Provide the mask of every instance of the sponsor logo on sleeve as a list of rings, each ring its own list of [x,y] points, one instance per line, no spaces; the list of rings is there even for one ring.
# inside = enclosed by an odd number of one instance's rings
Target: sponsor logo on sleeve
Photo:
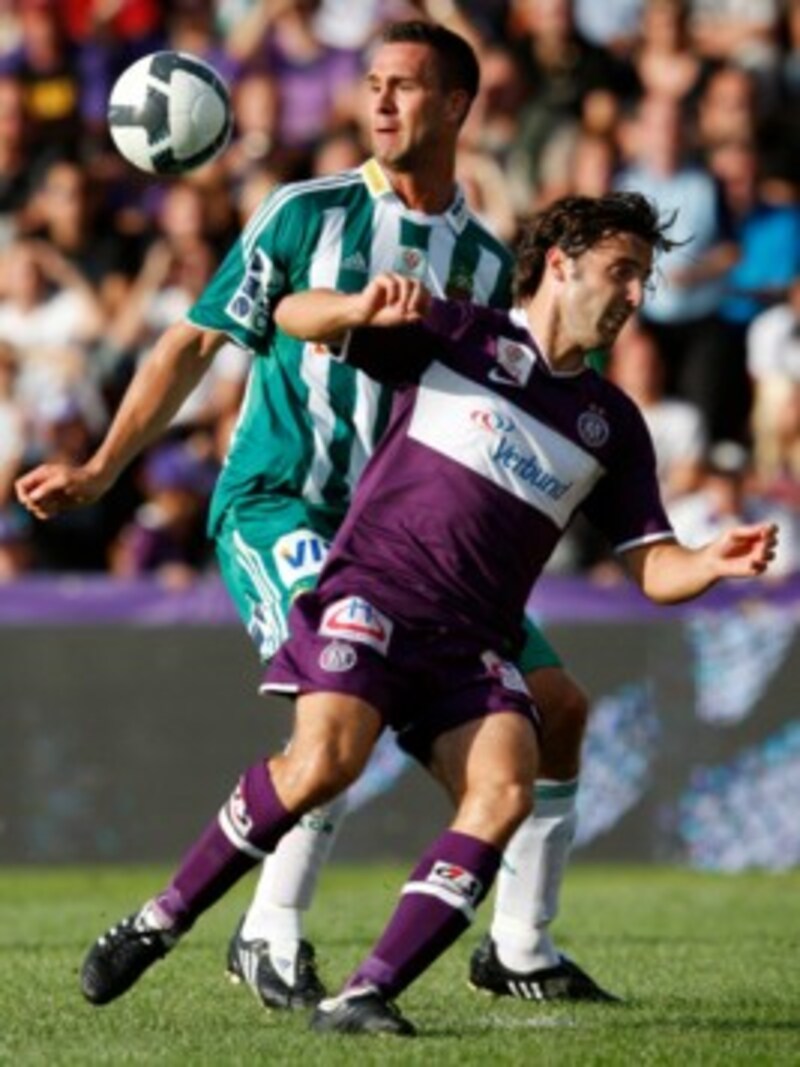
[[[270,308],[270,290],[277,291],[282,284],[282,273],[275,268],[272,262],[261,249],[255,249],[248,264],[242,281],[226,307],[227,314],[235,321],[258,336],[264,336],[268,333]]]
[[[329,548],[329,543],[310,529],[300,529],[285,535],[278,540],[273,549],[273,556],[279,576],[284,586],[290,587],[298,581],[318,575],[321,569]]]
[[[325,609],[318,631],[320,635],[346,640],[373,648],[383,655],[387,653],[393,627],[392,620],[361,598],[353,596],[334,602]]]
[[[482,892],[482,884],[475,876],[459,865],[442,861],[436,861],[428,875],[426,880],[430,883],[446,888],[460,896],[473,905],[478,905]]]

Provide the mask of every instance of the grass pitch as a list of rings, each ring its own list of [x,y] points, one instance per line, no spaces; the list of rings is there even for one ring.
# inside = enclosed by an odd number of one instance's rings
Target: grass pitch
[[[574,867],[570,871],[558,934],[561,945],[627,1002],[621,1006],[543,1006],[477,995],[466,987],[467,958],[490,914],[486,906],[477,926],[402,997],[402,1008],[421,1030],[416,1040],[325,1037],[309,1033],[304,1015],[267,1014],[251,994],[223,980],[225,942],[253,884],[244,884],[209,913],[183,943],[122,999],[100,1010],[85,1004],[79,994],[76,974],[92,938],[163,884],[166,872],[152,869],[0,870],[0,1065],[210,1065],[424,1065],[640,1065],[800,1065],[800,872],[784,875],[713,876],[666,869]],[[387,917],[406,872],[400,868],[330,868],[309,922],[309,933],[317,943],[323,975],[334,988],[362,956]]]

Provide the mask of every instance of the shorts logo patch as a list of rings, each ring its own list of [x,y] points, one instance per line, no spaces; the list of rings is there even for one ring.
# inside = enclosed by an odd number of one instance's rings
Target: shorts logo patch
[[[324,636],[339,638],[366,645],[385,655],[387,652],[393,628],[392,620],[361,598],[353,596],[334,602],[324,610],[318,633]]]
[[[226,811],[230,822],[238,833],[245,838],[249,835],[253,825],[253,821],[248,810],[242,787],[242,783],[240,780],[226,805]]]
[[[319,665],[323,670],[333,673],[343,673],[352,669],[357,664],[357,651],[349,644],[342,641],[331,641],[322,651],[319,658]]]
[[[477,878],[461,866],[443,861],[436,861],[426,879],[430,883],[444,887],[456,893],[474,905],[479,903],[482,891],[482,884]]]
[[[481,659],[489,675],[499,681],[503,688],[513,692],[518,692],[528,696],[528,690],[523,676],[515,664],[503,659],[493,651],[489,650],[483,653]]]
[[[310,577],[315,577],[319,574],[328,551],[329,543],[310,529],[300,529],[285,535],[276,542],[273,549],[273,556],[279,577],[285,587],[290,588],[298,581]]]

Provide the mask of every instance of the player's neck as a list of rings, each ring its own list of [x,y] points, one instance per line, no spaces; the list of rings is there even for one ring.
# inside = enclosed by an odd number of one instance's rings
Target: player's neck
[[[576,343],[567,334],[555,309],[542,300],[535,298],[524,307],[529,329],[551,368],[559,373],[571,373],[580,371],[585,367],[587,351],[583,346]]]
[[[445,171],[441,168],[433,168],[429,170],[403,171],[387,170],[387,174],[394,190],[399,197],[410,210],[432,215],[442,214],[448,210],[452,204],[455,196],[455,181],[452,169]]]

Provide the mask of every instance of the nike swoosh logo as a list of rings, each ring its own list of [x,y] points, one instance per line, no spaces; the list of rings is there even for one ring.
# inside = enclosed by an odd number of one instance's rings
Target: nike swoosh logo
[[[521,388],[524,384],[505,374],[498,368],[494,367],[489,370],[488,375],[489,380],[504,385]]]

